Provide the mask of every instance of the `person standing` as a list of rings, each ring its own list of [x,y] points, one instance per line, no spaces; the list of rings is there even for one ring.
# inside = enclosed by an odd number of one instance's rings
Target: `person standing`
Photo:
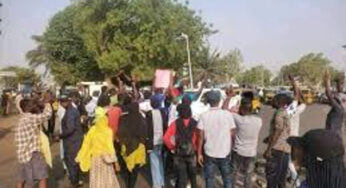
[[[346,94],[343,93],[343,80],[340,76],[336,81],[337,85],[337,90],[334,94],[331,90],[330,73],[327,71],[325,74],[324,80],[325,84],[326,95],[329,101],[331,108],[327,116],[326,125],[326,129],[334,131],[342,137],[345,148],[345,152],[346,150]],[[346,155],[344,159],[345,164],[346,166]]]
[[[231,87],[227,89],[226,92],[227,97],[222,106],[223,109],[226,110],[231,111],[229,112],[237,113],[239,109],[241,98],[241,96],[236,94],[232,86],[229,86]]]
[[[66,111],[61,124],[62,129],[62,133],[56,139],[63,139],[64,156],[64,160],[68,171],[69,177],[70,183],[71,181],[72,186],[77,187],[81,184],[80,179],[80,170],[79,166],[76,162],[75,159],[80,148],[82,143],[83,135],[83,131],[81,125],[81,121],[79,112],[77,108],[73,104],[70,98],[66,99],[62,99],[60,102],[62,107],[64,107]]]
[[[329,130],[320,129],[310,130],[301,137],[289,137],[288,142],[292,147],[292,158],[295,159],[295,163],[300,167],[304,167],[306,170],[306,179],[299,188],[342,188],[346,187],[346,169],[343,163],[343,157],[345,154],[343,147],[344,147],[340,135],[333,131]]]
[[[291,150],[287,140],[290,135],[290,118],[286,110],[289,105],[291,104],[292,100],[290,97],[285,94],[279,94],[274,97],[273,102],[273,106],[276,110],[271,123],[269,136],[266,140],[268,146],[263,156],[267,159],[266,170],[266,176],[267,180],[268,188],[280,188],[285,187],[286,177],[288,171],[289,157]]]
[[[160,110],[161,104],[160,98],[156,96],[152,96],[150,100],[153,110],[146,113],[146,119],[148,131],[148,135],[146,144],[146,148],[149,154],[152,179],[153,186],[154,188],[163,187],[165,184],[164,170],[163,157],[163,135],[166,129],[167,119],[166,121],[165,115],[163,110]]]
[[[234,134],[235,129],[235,125],[233,117],[231,113],[225,110],[218,108],[221,98],[221,94],[216,91],[210,91],[207,95],[207,100],[211,107],[211,109],[204,113],[200,117],[199,122],[197,127],[199,131],[198,154],[198,163],[204,167],[204,173],[205,177],[206,188],[210,188],[214,187],[214,166],[216,165],[220,171],[222,176],[224,188],[231,188],[230,165],[229,157],[232,145],[232,137]],[[203,155],[202,148],[205,150]]]
[[[119,122],[119,128],[117,134],[118,143],[120,146],[120,152],[121,158],[119,159],[121,167],[124,171],[124,177],[127,188],[134,188],[136,183],[139,170],[146,162],[146,150],[145,145],[147,134],[146,132],[147,128],[146,122],[144,118],[140,112],[138,103],[132,101],[132,99],[127,95],[123,98],[119,97],[120,101],[123,101],[122,112],[123,112]]]
[[[289,120],[291,125],[290,129],[290,136],[299,136],[300,121],[300,117],[303,112],[305,111],[306,107],[303,97],[299,89],[299,81],[290,75],[289,74],[289,78],[291,82],[294,94],[294,101],[289,106],[286,110],[290,118]],[[297,171],[291,157],[291,155],[289,161],[289,166],[290,176],[294,182],[296,187],[300,187],[300,182]]]
[[[110,99],[105,97],[101,95],[98,106],[95,112],[96,117],[94,121],[94,125],[90,129],[87,134],[83,142],[81,149],[78,153],[76,160],[79,164],[82,171],[87,173],[90,169],[90,177],[89,188],[120,188],[114,169],[120,170],[119,169],[118,163],[113,143],[113,132],[108,125],[107,111],[106,107],[110,104]]]
[[[174,167],[176,168],[176,172],[178,178],[176,186],[178,188],[185,188],[187,185],[189,179],[192,188],[197,188],[197,180],[196,182],[197,170],[196,156],[197,146],[197,121],[192,118],[192,114],[190,106],[186,104],[180,104],[177,108],[179,118],[172,123],[167,130],[163,138],[163,140],[166,146],[173,154]]]
[[[232,154],[231,160],[233,183],[233,187],[237,187],[252,188],[252,182],[251,178],[255,165],[255,160],[257,153],[258,140],[260,132],[262,125],[262,119],[258,116],[252,113],[252,103],[251,99],[242,99],[239,110],[239,114],[233,114],[235,122],[236,128],[235,141],[234,148]]]
[[[14,129],[14,136],[15,140],[17,157],[20,167],[19,167],[17,188],[24,188],[25,185],[33,188],[35,181],[39,180],[39,188],[46,188],[47,186],[48,171],[46,162],[43,155],[41,151],[40,138],[40,126],[51,117],[52,110],[47,100],[45,100],[45,107],[43,113],[36,114],[37,102],[30,99],[23,99],[20,103],[21,109],[23,109],[23,112],[20,116],[19,122]]]

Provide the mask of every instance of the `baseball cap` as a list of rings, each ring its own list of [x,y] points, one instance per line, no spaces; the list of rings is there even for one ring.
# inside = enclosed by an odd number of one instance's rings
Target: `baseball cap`
[[[207,94],[207,100],[209,103],[212,102],[219,102],[221,99],[221,95],[219,91],[217,91],[211,90],[213,91],[209,91]]]
[[[330,130],[320,129],[314,129],[316,130],[311,130],[306,133],[301,137],[292,137],[288,138],[287,142],[292,146],[299,146],[303,148],[305,152],[319,160],[323,161],[332,159],[336,157],[342,156],[344,155],[344,151],[342,139],[336,132]]]

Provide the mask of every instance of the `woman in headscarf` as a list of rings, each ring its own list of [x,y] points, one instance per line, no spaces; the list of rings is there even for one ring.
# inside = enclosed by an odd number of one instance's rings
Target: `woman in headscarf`
[[[115,168],[117,170],[119,169],[116,156],[115,151],[113,144],[113,131],[109,128],[108,123],[107,112],[106,107],[109,105],[110,101],[108,97],[101,97],[98,103],[98,106],[95,111],[95,116],[94,125],[90,129],[85,138],[81,149],[78,154],[76,160],[79,164],[82,171],[86,172],[90,170],[90,179],[89,188],[120,188],[115,172]]]
[[[122,109],[123,114],[120,118],[119,127],[117,135],[118,142],[121,148],[121,156],[125,164],[126,171],[125,172],[125,181],[128,188],[134,188],[138,174],[139,168],[146,163],[146,148],[145,150],[146,132],[147,128],[145,119],[141,114],[139,110],[139,106],[137,102],[132,102],[131,97],[127,95],[124,99]]]

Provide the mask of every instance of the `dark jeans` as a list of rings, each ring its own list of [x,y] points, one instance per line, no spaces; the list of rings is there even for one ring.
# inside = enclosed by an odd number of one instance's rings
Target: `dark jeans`
[[[192,188],[197,188],[197,183],[196,179],[197,173],[197,169],[196,156],[188,157],[184,157],[174,156],[174,165],[177,173],[178,181],[177,180],[176,188],[186,188],[188,181],[189,178],[191,185]]]
[[[233,186],[234,187],[252,188],[251,181],[252,174],[254,170],[255,164],[255,157],[244,157],[240,155],[239,155],[235,152],[232,153],[231,162],[231,170]]]
[[[133,172],[128,171],[128,169],[126,169],[126,171],[124,175],[124,179],[126,183],[126,187],[129,188],[135,188],[136,183],[139,172],[139,168],[140,169],[137,165],[132,171]]]
[[[273,148],[272,153],[272,158],[271,158],[267,160],[266,169],[267,187],[270,188],[281,188],[285,187],[286,177],[288,170],[289,158],[289,154],[281,151],[275,150]]]
[[[215,184],[214,182],[215,174],[214,170],[215,164],[220,171],[222,177],[223,183],[223,187],[226,188],[231,188],[232,184],[231,186],[230,165],[230,161],[228,157],[224,158],[213,158],[205,155],[204,160],[204,177],[205,175],[206,188],[213,188]]]

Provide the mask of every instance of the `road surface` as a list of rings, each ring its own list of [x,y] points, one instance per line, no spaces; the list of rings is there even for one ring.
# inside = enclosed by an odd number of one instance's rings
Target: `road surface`
[[[16,180],[16,158],[15,154],[14,141],[12,129],[17,122],[18,116],[13,115],[9,117],[0,117],[0,188],[7,188],[14,187]],[[301,126],[300,130],[301,134],[305,133],[308,130],[315,128],[323,128],[326,117],[327,112],[329,111],[329,107],[325,105],[315,104],[308,107],[301,117]],[[54,161],[54,165],[53,170],[50,170],[49,187],[52,188],[65,188],[69,187],[68,181],[63,171],[61,163],[59,159],[59,148],[58,144],[52,144],[52,154]],[[264,125],[261,131],[261,133],[259,142],[258,153],[260,157],[265,149],[266,145],[261,142],[268,135],[269,129],[269,123],[271,118],[273,114],[273,109],[268,106],[264,106],[260,114],[263,119]],[[137,187],[143,188],[150,187],[148,179],[150,179],[150,172],[148,168],[144,168],[137,182]],[[202,188],[203,182],[200,176],[198,179],[198,181]],[[122,185],[121,179],[119,177],[121,183]],[[88,187],[86,184],[84,187]]]

